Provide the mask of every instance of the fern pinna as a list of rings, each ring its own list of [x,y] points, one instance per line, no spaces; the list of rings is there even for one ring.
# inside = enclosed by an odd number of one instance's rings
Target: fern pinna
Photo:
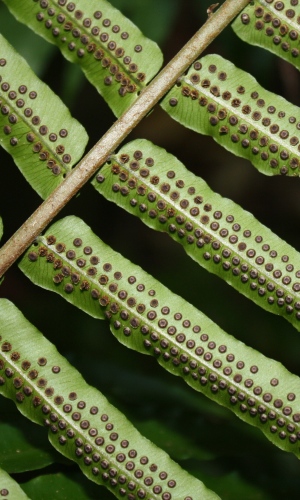
[[[237,203],[215,193],[213,151],[222,151],[224,176],[232,163],[246,166],[259,184],[265,183],[262,173],[270,176],[264,190],[281,178],[280,191],[286,183],[293,192],[299,168],[299,111],[294,97],[280,97],[255,67],[251,77],[242,60],[216,43],[206,56],[198,56],[234,17],[233,30],[241,39],[275,53],[257,52],[256,61],[278,65],[278,71],[295,76],[292,64],[298,69],[299,4],[295,1],[227,1],[218,9],[200,6],[209,18],[197,35],[155,79],[162,64],[162,51],[116,8],[130,12],[130,3],[103,1],[25,0],[21,7],[12,0],[3,0],[0,6],[3,21],[15,23],[6,6],[17,19],[59,48],[71,65],[67,65],[56,55],[70,80],[83,82],[80,71],[87,77],[89,93],[94,85],[118,119],[108,133],[81,161],[89,137],[78,119],[79,102],[87,103],[88,92],[69,110],[50,88],[41,81],[3,35],[0,40],[0,142],[29,184],[46,201],[0,251],[1,276],[29,245],[18,266],[40,288],[37,294],[28,281],[23,285],[39,308],[33,313],[23,296],[10,293],[9,280],[23,283],[21,274],[11,278],[10,270],[0,284],[5,296],[12,298],[68,358],[68,362],[7,298],[0,301],[0,393],[12,400],[23,415],[46,428],[54,450],[47,445],[45,429],[33,431],[40,439],[29,443],[21,435],[22,421],[8,400],[1,399],[0,495],[9,498],[42,498],[45,491],[65,490],[68,498],[188,499],[208,498],[297,498],[299,441],[300,437],[299,378],[289,372],[297,370],[297,338],[291,327],[300,328],[300,264],[296,238],[288,245],[278,217],[268,223],[249,212],[247,200],[234,195]],[[185,137],[183,163],[174,156],[175,148],[152,132],[143,140],[134,128],[159,100],[160,106],[144,120],[145,126],[158,115],[168,126],[178,138]],[[162,1],[158,8],[165,23],[184,18],[179,12],[180,2]],[[193,163],[199,156],[210,169],[209,175],[192,167],[188,143],[193,145]],[[71,202],[68,216],[48,223],[82,187],[81,195]],[[9,228],[8,204],[1,209],[0,236]],[[87,128],[92,140],[102,115],[97,108],[97,121]],[[229,185],[243,189],[240,174],[236,171]],[[241,43],[227,28],[228,46]],[[249,457],[266,476],[252,474]],[[115,251],[129,252],[130,258],[146,268],[147,272]],[[76,366],[93,386],[101,387],[101,392],[88,385],[70,362]],[[83,184],[92,177],[92,185],[102,196]],[[171,237],[146,229],[139,221]],[[242,46],[248,55],[260,50]],[[182,378],[187,385],[169,376],[168,372]],[[134,140],[122,143],[131,130]],[[123,411],[108,403],[103,392]],[[228,335],[216,323],[227,325]],[[71,463],[76,462],[89,481]],[[133,419],[136,429],[121,412]],[[247,448],[248,461],[240,455]],[[213,137],[208,141],[195,132]],[[139,4],[132,16],[139,16]],[[126,210],[129,216],[108,201]],[[49,54],[58,54],[49,46]]]

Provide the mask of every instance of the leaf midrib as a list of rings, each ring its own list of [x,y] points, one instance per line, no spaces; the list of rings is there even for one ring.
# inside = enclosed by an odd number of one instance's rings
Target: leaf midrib
[[[272,135],[267,128],[272,125],[264,126],[260,123],[261,119],[255,122],[246,117],[251,115],[244,115],[238,108],[235,108],[226,103],[230,101],[225,102],[219,98],[215,96],[209,91],[199,85],[195,84],[186,76],[182,78],[184,82],[189,85],[208,98],[229,111],[232,114],[236,116],[252,127],[257,130],[264,135],[268,136],[272,141],[279,144],[283,149],[288,150],[290,154],[294,155],[296,157],[300,157],[300,154],[296,151],[291,148],[297,147],[283,141],[278,135],[279,131]],[[247,133],[242,135],[248,136]],[[233,125],[228,125],[231,127]]]
[[[134,81],[134,82],[138,88],[137,92],[142,90],[144,87],[140,81],[136,78],[135,78],[133,73],[129,73],[123,61],[123,57],[126,55],[125,52],[121,59],[114,56],[113,52],[108,49],[101,40],[94,35],[90,32],[88,30],[84,25],[79,23],[75,17],[73,18],[67,9],[62,6],[54,5],[62,10],[65,13],[72,24],[75,24],[77,28],[85,34],[94,41],[94,43],[106,52],[113,60],[115,65],[121,66],[122,70],[130,79]],[[101,30],[100,26],[97,26],[100,31],[99,35],[101,34]],[[88,54],[88,56],[92,56],[92,54]],[[84,49],[85,45],[82,44]],[[121,83],[116,81],[117,84]],[[121,16],[123,14],[120,12]],[[104,70],[108,68],[103,68]]]
[[[223,240],[221,236],[216,237],[216,233],[212,231],[209,227],[203,224],[189,213],[182,210],[179,204],[178,205],[169,198],[154,185],[147,184],[144,178],[138,175],[136,171],[129,170],[125,163],[120,162],[116,156],[111,156],[110,160],[116,161],[121,168],[123,168],[133,177],[144,184],[163,199],[167,204],[172,206],[175,210],[185,217],[206,233],[212,237],[212,240],[219,241],[223,247],[229,248],[232,252],[240,257],[251,269],[255,269],[269,281],[267,282],[274,283],[275,289],[278,287],[283,290],[288,294],[292,296],[295,301],[299,298],[294,290],[283,283],[278,283],[271,275],[271,274],[255,265],[246,254],[239,253],[238,249],[234,247],[232,243]],[[274,293],[275,291],[269,293]]]
[[[66,166],[66,165],[58,155],[55,150],[51,149],[51,141],[47,142],[45,140],[45,136],[41,135],[39,131],[35,128],[31,122],[25,115],[21,114],[20,108],[15,105],[15,101],[8,101],[2,93],[1,97],[9,108],[13,108],[13,113],[17,115],[19,121],[25,123],[28,127],[31,132],[38,138],[38,141],[34,140],[32,143],[28,143],[28,145],[32,144],[33,146],[37,142],[41,142],[45,150],[49,151],[54,158],[64,171],[62,174],[71,170],[71,167]],[[12,133],[13,131],[13,126],[18,124],[17,123],[13,124],[7,123],[10,127],[12,124]],[[36,152],[32,151],[32,155],[37,155],[41,152]],[[60,177],[59,176],[54,177]]]
[[[113,463],[116,468],[121,471],[127,478],[132,479],[133,476],[128,474],[128,471],[125,466],[125,462],[121,463],[117,462],[115,454],[109,454],[105,451],[105,447],[98,447],[88,433],[84,434],[81,428],[68,416],[70,415],[63,412],[59,407],[54,405],[50,398],[46,396],[38,386],[33,383],[32,379],[29,378],[26,373],[23,373],[18,365],[11,360],[8,355],[7,358],[4,351],[1,354],[11,368],[13,368],[27,383],[52,409],[60,418],[68,423],[70,427],[76,431],[78,435],[82,438],[85,444],[87,443],[91,445],[93,450],[97,450],[103,459],[106,459],[109,463]],[[152,492],[149,487],[134,476],[134,480],[150,494]],[[64,430],[59,429],[58,434],[60,435],[64,434]],[[78,458],[73,458],[74,461],[79,464]],[[41,412],[41,407],[36,410]],[[51,431],[49,428],[49,435]],[[60,452],[64,455],[63,451]],[[95,480],[96,482],[96,475]]]
[[[197,370],[201,364],[206,367],[210,373],[215,374],[218,378],[225,379],[229,385],[234,387],[237,392],[243,392],[249,397],[255,399],[257,407],[260,404],[264,405],[269,411],[275,411],[277,418],[283,417],[278,410],[270,404],[261,399],[250,390],[250,388],[245,387],[241,388],[240,385],[228,376],[223,373],[221,374],[214,366],[204,359],[196,356],[193,351],[189,350],[182,344],[170,337],[157,325],[146,318],[136,311],[134,312],[112,293],[104,287],[102,288],[98,281],[95,280],[86,274],[83,270],[79,269],[66,257],[64,257],[65,262],[77,272],[82,274],[86,279],[93,283],[96,287],[101,289],[128,312],[130,316],[139,318],[141,322],[157,332],[170,343],[177,347],[190,358],[197,362]],[[55,254],[58,258],[63,259],[62,254],[57,252],[49,245],[44,237],[39,238],[47,248],[51,249],[51,252]],[[291,415],[285,416],[284,417],[290,424],[296,425],[292,419],[292,412]],[[234,405],[231,410],[238,415]],[[185,377],[181,375],[181,377],[188,383]],[[198,392],[202,392],[200,388]],[[216,398],[212,397],[213,401]]]

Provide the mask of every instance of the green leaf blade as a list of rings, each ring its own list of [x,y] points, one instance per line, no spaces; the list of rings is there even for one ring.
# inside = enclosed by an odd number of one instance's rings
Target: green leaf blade
[[[291,374],[279,363],[265,357],[227,334],[202,313],[166,288],[140,268],[118,254],[101,242],[81,220],[74,217],[68,217],[53,224],[39,240],[38,245],[30,248],[20,264],[21,270],[36,283],[53,291],[53,277],[56,273],[52,263],[47,262],[45,251],[47,239],[53,242],[53,236],[60,242],[64,241],[65,246],[63,251],[66,255],[73,251],[78,253],[78,260],[73,260],[73,267],[80,276],[80,282],[87,281],[90,285],[85,291],[91,306],[84,309],[93,313],[96,306],[109,321],[111,331],[122,344],[141,353],[154,356],[167,371],[182,378],[193,388],[219,404],[228,408],[244,421],[259,428],[278,447],[299,455],[297,437],[300,419],[299,407],[300,389],[299,378]],[[78,293],[69,276],[54,289],[63,297],[78,306]],[[89,264],[82,266],[84,249],[93,247],[92,255],[100,260],[93,278],[89,277]],[[284,419],[285,428],[273,430],[272,423],[273,419]],[[77,242],[79,233],[81,236],[81,249],[71,244]],[[55,241],[47,251],[52,253],[57,245]],[[94,300],[96,289],[98,300]],[[68,230],[68,236],[63,239]]]
[[[78,372],[59,354],[54,346],[32,325],[23,316],[12,303],[2,298],[0,312],[0,323],[2,335],[0,357],[0,392],[14,401],[21,412],[32,420],[48,429],[50,443],[61,453],[77,463],[86,476],[98,484],[103,484],[119,498],[123,498],[125,493],[130,493],[131,481],[134,481],[136,490],[147,499],[153,498],[153,493],[163,493],[171,490],[174,497],[184,498],[188,495],[195,499],[199,493],[204,499],[213,500],[220,497],[206,489],[202,483],[185,472],[162,451],[141,435],[116,408],[112,406],[100,392],[86,383]],[[142,471],[140,477],[132,472],[137,469]],[[168,482],[161,475],[163,471],[167,472]],[[110,481],[111,476],[117,479],[116,484]],[[150,477],[149,481],[144,481],[145,476]],[[177,481],[171,484],[170,480]]]
[[[107,499],[106,492],[110,499],[112,499],[110,493],[101,488],[104,491],[99,490],[98,485],[97,485],[86,480],[86,478],[82,476],[80,470],[76,473],[72,472],[62,473],[63,472],[41,474],[25,483],[22,483],[22,487],[27,494],[30,495],[33,500],[39,498],[43,500],[66,500],[74,498],[74,499],[87,500],[99,498]]]
[[[198,263],[224,280],[240,292],[268,311],[281,315],[294,325],[296,329],[300,330],[300,281],[300,257],[297,251],[256,220],[253,215],[243,209],[232,201],[214,193],[204,181],[187,170],[181,162],[164,150],[145,140],[137,140],[126,145],[103,166],[92,182],[94,187],[107,198],[141,219],[148,226],[159,231],[167,232],[174,240],[181,244],[187,253]]]
[[[300,69],[300,59],[299,42],[298,38],[300,35],[299,25],[300,5],[291,4],[286,10],[283,2],[266,2],[266,0],[256,0],[245,8],[233,23],[232,27],[236,34],[244,41],[250,44],[262,47],[294,65],[298,69]]]
[[[27,180],[42,198],[46,198],[62,181],[71,168],[82,157],[88,138],[84,129],[70,114],[67,108],[62,102],[31,70],[26,62],[0,34],[0,101],[1,105],[0,122],[1,130],[0,143],[13,157],[15,162]]]
[[[7,423],[0,423],[1,439],[0,466],[9,473],[16,473],[35,470],[43,468],[55,462],[55,452],[53,452],[49,444],[47,449],[40,446],[38,441],[41,437],[41,433],[37,432],[41,429],[34,429],[33,439],[29,439],[22,427],[19,429],[14,425]]]
[[[158,71],[162,63],[162,54],[156,43],[146,38],[134,24],[105,0],[81,0],[75,4],[51,0],[47,4],[47,8],[30,0],[22,1],[22,8],[13,1],[9,0],[3,0],[16,18],[27,25],[50,42],[56,44],[68,60],[79,64],[89,80],[97,89],[109,105],[116,116],[120,116],[137,97],[140,92]],[[49,15],[48,7],[53,9],[54,15]]]
[[[266,90],[249,74],[237,68],[230,62],[217,55],[208,55],[196,62],[182,78],[180,84],[174,86],[162,101],[162,106],[175,120],[197,132],[212,136],[215,141],[236,155],[248,159],[258,170],[266,175],[299,176],[300,157],[299,142],[299,108],[282,98]]]

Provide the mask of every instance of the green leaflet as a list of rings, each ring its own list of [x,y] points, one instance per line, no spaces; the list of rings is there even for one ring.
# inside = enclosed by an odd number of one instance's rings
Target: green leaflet
[[[1,497],[13,500],[23,500],[27,499],[28,500],[29,498],[15,480],[10,477],[9,474],[2,469],[0,469],[0,497]]]
[[[62,102],[31,70],[26,62],[11,46],[0,34],[0,104],[1,108],[0,119],[0,143],[13,157],[16,164],[30,184],[44,200],[62,181],[71,167],[82,157],[88,138],[84,129],[70,114],[67,108]]]
[[[24,57],[31,68],[39,77],[42,77],[47,71],[49,63],[55,55],[56,47],[48,43],[44,40],[39,39],[31,30],[28,30],[27,26],[18,23],[14,17],[9,11],[2,1],[0,3],[0,33],[6,38],[9,43],[11,43],[17,52]]]
[[[37,476],[25,483],[22,483],[22,487],[27,494],[34,500],[98,500],[96,499],[104,500],[111,499],[112,497],[111,493],[103,488],[99,489],[98,485],[87,480],[87,478],[81,474],[81,471],[67,470],[66,472],[46,473],[41,472],[39,476]]]
[[[107,102],[116,116],[120,116],[137,97],[139,93],[158,71],[162,64],[162,54],[156,43],[146,38],[136,26],[105,0],[80,0],[75,3],[64,0],[43,0],[36,2],[29,0],[23,0],[21,5],[13,0],[3,0],[8,7],[18,20],[26,24],[37,33],[58,46],[67,59],[80,65],[87,77]]]
[[[278,175],[299,176],[300,155],[299,136],[300,125],[299,116],[299,108],[291,104],[283,98],[263,89],[251,75],[237,68],[230,62],[217,55],[208,55],[197,61],[182,78],[180,82],[171,89],[162,102],[162,106],[173,118],[189,128],[201,133],[211,135],[217,142],[236,155],[249,159],[258,170],[267,175]]]
[[[32,423],[32,427],[28,427],[28,422],[24,422],[24,418],[20,415],[20,419],[15,420],[14,416],[10,415],[10,419],[14,421],[10,423],[4,423],[0,422],[0,467],[2,467],[9,473],[16,473],[41,469],[55,462],[56,457],[56,453],[48,442],[43,443],[43,429],[37,428]],[[3,401],[1,401],[1,410],[3,409]],[[1,421],[3,418],[3,412],[1,411]],[[27,425],[27,429],[24,429],[24,423]]]
[[[32,422],[30,422],[20,414],[12,401],[1,397],[0,408],[1,408],[0,429],[0,467],[10,474],[14,474],[41,469],[55,463],[70,463],[66,459],[53,449],[42,427],[38,427]]]
[[[86,383],[81,376],[40,332],[24,318],[20,311],[9,300],[1,299],[0,316],[1,343],[0,362],[0,392],[14,401],[20,411],[31,420],[46,427],[49,433],[49,440],[60,453],[77,462],[85,475],[98,484],[104,484],[117,498],[122,499],[134,489],[138,497],[149,500],[153,498],[187,500],[201,498],[211,500],[219,498],[216,494],[206,489],[203,483],[191,476],[171,460],[169,456],[141,435],[116,408],[112,406],[100,392]]]
[[[298,435],[300,428],[300,389],[299,378],[291,374],[279,363],[267,358],[224,332],[208,318],[180,297],[174,294],[140,268],[118,254],[96,237],[85,223],[72,215],[55,223],[49,228],[44,236],[40,236],[21,261],[20,268],[34,283],[60,294],[67,300],[95,317],[108,319],[112,332],[121,343],[139,352],[154,356],[164,368],[175,375],[179,375],[192,387],[232,411],[243,420],[261,429],[270,441],[282,449],[292,452],[299,456]]]
[[[267,310],[284,317],[300,331],[300,260],[298,252],[260,223],[249,213],[233,202],[213,192],[202,179],[189,172],[181,162],[164,150],[145,140],[136,140],[126,145],[103,166],[92,182],[95,188],[107,198],[141,219],[149,226],[157,230],[166,232],[184,247],[187,253],[201,265],[226,281],[240,292]]]
[[[251,44],[263,47],[289,62],[300,69],[300,62],[299,39],[300,31],[299,27],[300,9],[300,3],[296,0],[292,0],[283,2],[271,0],[255,0],[245,8],[232,25],[235,32],[241,39]]]

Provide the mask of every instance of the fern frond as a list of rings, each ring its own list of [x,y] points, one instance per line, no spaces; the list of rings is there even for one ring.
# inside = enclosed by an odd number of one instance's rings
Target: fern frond
[[[255,78],[246,72],[236,68],[234,64],[218,55],[208,55],[197,61],[166,96],[162,102],[162,106],[173,118],[187,127],[198,132],[212,136],[214,140],[233,153],[249,160],[261,172],[267,175],[299,176],[300,158],[300,127],[299,108],[283,98],[268,91],[259,85]]]
[[[203,180],[187,170],[177,158],[146,140],[136,140],[126,145],[103,166],[93,180],[94,187],[109,200],[113,201],[129,212],[142,219],[145,224],[157,230],[166,232],[176,241],[181,244],[187,253],[199,264],[220,277],[232,286],[266,310],[282,316],[300,330],[300,257],[297,251],[254,218],[254,216],[232,201],[213,192]]]
[[[21,261],[20,268],[34,283],[57,293],[70,302],[94,317],[108,319],[112,332],[121,343],[141,353],[151,355],[168,371],[183,378],[191,387],[234,412],[239,418],[257,427],[278,447],[299,455],[297,434],[300,430],[300,416],[299,409],[300,389],[299,378],[289,373],[281,364],[266,357],[227,334],[207,317],[181,298],[173,293],[139,267],[133,264],[102,242],[82,220],[71,216],[57,222],[50,227],[44,236],[40,236]],[[273,422],[279,420],[282,424],[279,429]]]
[[[21,413],[31,420],[45,427],[48,431],[49,440],[56,449],[65,456],[76,462],[87,477],[100,485],[105,485],[117,498],[122,499],[126,494],[130,499],[131,491],[135,490],[138,498],[147,499],[157,495],[166,500],[173,498],[184,499],[201,498],[209,500],[215,500],[219,498],[215,493],[209,490],[198,480],[183,470],[165,453],[141,435],[116,408],[112,406],[100,392],[86,383],[81,376],[43,335],[32,326],[11,302],[1,298],[0,303],[0,327],[2,335],[0,357],[0,393],[14,401]]]
[[[300,13],[300,5],[298,0],[292,0],[288,2],[269,0],[255,0],[250,3],[237,18],[232,25],[233,30],[242,40],[270,51],[294,65],[298,69],[300,69],[300,58],[299,41],[300,31],[299,27]]]
[[[80,65],[86,76],[110,106],[116,116],[120,116],[136,99],[141,91],[159,70],[162,64],[162,54],[156,43],[145,37],[137,27],[118,10],[105,0],[79,0],[75,3],[64,0],[49,0],[38,2],[30,0],[23,0],[21,4],[12,0],[3,0],[13,14],[20,22],[24,23],[47,40],[57,45],[67,59]]]

